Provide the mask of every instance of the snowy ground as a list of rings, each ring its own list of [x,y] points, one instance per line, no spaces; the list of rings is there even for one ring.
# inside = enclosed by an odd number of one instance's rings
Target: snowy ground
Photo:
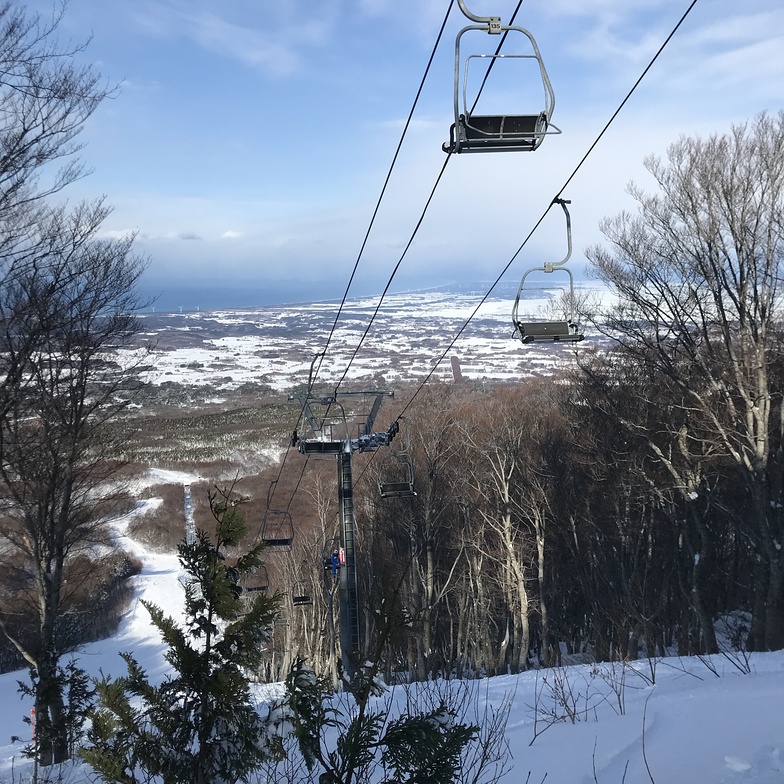
[[[506,732],[514,766],[503,781],[536,784],[699,784],[784,783],[784,652],[739,656],[718,656],[706,661],[676,658],[637,662],[633,668],[616,664],[584,665],[471,682],[480,708],[511,703]],[[144,608],[137,601],[129,610],[114,638],[85,646],[78,654],[80,665],[93,674],[119,675],[125,673],[119,652],[130,650],[152,677],[163,677],[167,671],[163,648],[153,631]],[[21,720],[30,712],[31,702],[17,693],[17,680],[26,678],[25,671],[0,676],[0,782],[29,781],[30,764],[21,758],[21,745],[29,739],[30,727]],[[176,617],[183,613],[179,566],[175,556],[155,554],[126,539],[122,544],[141,558],[144,568],[136,580],[137,596],[154,602]],[[75,784],[91,781],[83,766],[66,766],[61,780]],[[114,533],[123,539],[128,519],[117,521]],[[197,477],[167,476],[187,484]],[[405,695],[398,689],[391,698],[401,703]],[[23,739],[12,744],[11,736]]]
[[[314,355],[330,346],[319,366],[318,381],[328,384],[341,379],[382,378],[386,383],[419,380],[432,373],[435,379],[452,380],[452,359],[459,361],[465,381],[509,381],[550,372],[553,366],[573,362],[575,345],[583,349],[597,344],[600,336],[589,331],[583,344],[523,344],[514,334],[511,317],[514,299],[496,295],[480,305],[481,294],[433,292],[388,295],[377,313],[378,299],[348,300],[335,324],[339,303],[316,303],[229,310],[143,315],[144,337],[157,343],[149,380],[155,383],[172,382],[210,387],[218,392],[234,389],[245,382],[264,383],[281,392],[306,382]],[[520,318],[542,319],[548,307],[561,289],[534,292],[520,305]],[[581,294],[602,298],[602,291],[585,288]]]

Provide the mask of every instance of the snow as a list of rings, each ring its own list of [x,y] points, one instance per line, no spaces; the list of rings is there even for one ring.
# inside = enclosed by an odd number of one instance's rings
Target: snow
[[[347,300],[336,325],[337,303],[309,303],[292,306],[269,306],[246,310],[201,311],[187,314],[156,314],[155,329],[145,334],[160,339],[161,347],[144,360],[153,366],[144,376],[152,384],[172,382],[211,388],[215,392],[234,389],[247,382],[262,382],[278,392],[294,389],[308,379],[313,355],[329,341],[329,355],[319,366],[319,379],[326,384],[343,378],[354,380],[382,373],[387,380],[417,380],[432,372],[443,381],[452,379],[451,365],[442,352],[460,358],[466,379],[507,380],[544,372],[553,365],[574,360],[574,346],[543,344],[523,346],[514,333],[511,316],[515,299],[498,294],[482,302],[478,293],[428,292],[387,295],[377,313],[378,298]],[[542,317],[553,298],[562,292],[557,288],[533,292],[524,301],[520,316]],[[599,344],[601,336],[588,330],[584,347]],[[580,289],[600,299],[608,294],[596,289]],[[128,362],[141,360],[138,351],[128,350]],[[358,344],[367,326],[371,327],[358,352]],[[243,334],[221,334],[237,330]]]
[[[584,664],[470,682],[480,719],[484,706],[497,708],[510,704],[506,733],[514,765],[503,781],[536,784],[671,784],[678,782],[714,784],[781,784],[784,773],[784,652],[747,654],[729,653],[706,658],[670,658],[624,663]],[[142,572],[135,578],[137,597],[113,638],[84,646],[77,654],[80,665],[93,675],[119,676],[126,671],[119,652],[130,650],[154,680],[167,674],[164,650],[139,599],[155,603],[171,616],[181,618],[184,599],[177,556],[154,553],[127,538],[128,519],[156,502],[152,498],[112,526],[116,537],[143,562]],[[30,700],[20,698],[16,683],[28,676],[24,671],[0,675],[0,782],[29,781],[32,767],[21,755],[21,748],[31,729],[21,719],[30,712]],[[63,778],[72,784],[89,783],[89,771],[80,764],[69,766]],[[185,484],[195,480],[193,476],[160,471],[156,477]],[[257,694],[261,700],[280,692],[280,686],[259,686]],[[406,697],[400,686],[392,691],[392,701],[402,706]],[[455,688],[459,682],[440,683],[439,688]],[[11,736],[24,739],[12,744]]]

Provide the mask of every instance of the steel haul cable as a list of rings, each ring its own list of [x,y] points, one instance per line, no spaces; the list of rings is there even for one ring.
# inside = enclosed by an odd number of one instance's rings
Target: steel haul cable
[[[551,202],[484,295],[442,353],[397,417],[395,422],[402,417],[431,378],[438,367],[443,361],[511,266],[545,218],[552,203]],[[624,107],[697,3],[697,0],[693,0],[647,65],[602,129],[561,187],[554,198],[559,198],[593,151]],[[370,327],[370,323],[352,356],[352,359],[344,372],[340,384],[344,379]],[[402,260],[402,256],[385,288],[386,292]],[[446,162],[436,182],[436,187],[446,165]],[[380,307],[380,301],[372,318],[374,319]],[[428,200],[429,204],[435,190],[435,185]],[[417,225],[418,229],[424,216],[424,211]],[[363,476],[364,470],[357,478],[357,482]],[[405,249],[407,250],[410,245],[411,239]]]
[[[308,395],[311,391],[322,365],[323,359],[330,344],[342,312],[367,243],[389,183],[403,143],[408,131],[415,111],[452,9],[455,1],[451,0],[448,7],[414,99],[388,171],[351,273],[345,291],[315,370],[309,382]],[[308,459],[306,458],[294,491],[287,505],[286,510],[290,508],[294,496],[303,478]],[[275,486],[282,475],[288,454],[286,450],[281,462]],[[291,430],[295,432],[299,427],[304,412],[300,411],[294,426]]]

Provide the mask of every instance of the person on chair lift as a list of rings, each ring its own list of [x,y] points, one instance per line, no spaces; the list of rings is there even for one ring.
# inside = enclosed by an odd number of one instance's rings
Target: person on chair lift
[[[339,549],[335,549],[331,557],[331,567],[333,579],[337,582],[338,581],[341,567],[341,561]]]

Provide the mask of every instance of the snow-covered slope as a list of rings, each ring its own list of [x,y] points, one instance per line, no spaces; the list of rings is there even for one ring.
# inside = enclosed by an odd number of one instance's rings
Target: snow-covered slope
[[[781,784],[784,775],[784,652],[718,656],[706,660],[672,658],[649,662],[584,665],[474,681],[470,686],[469,713],[478,706],[480,721],[485,706],[511,705],[506,730],[514,766],[504,781],[537,784],[716,784]],[[114,638],[88,645],[76,655],[81,666],[93,674],[119,675],[125,672],[119,652],[131,651],[152,676],[165,677],[164,650],[149,622],[146,611],[138,602],[132,604]],[[31,766],[20,757],[22,742],[11,743],[12,735],[28,740],[30,729],[22,720],[32,706],[17,693],[17,680],[26,678],[25,671],[0,675],[0,783],[29,781]],[[136,580],[137,598],[154,602],[174,617],[182,617],[182,592],[177,557],[152,553],[126,539],[123,544],[141,558],[144,567]],[[63,780],[74,784],[90,781],[89,772],[78,764],[63,771]],[[116,521],[116,536],[124,537],[128,519]],[[400,705],[405,701],[400,688],[391,697]],[[184,484],[196,477],[178,476]]]

